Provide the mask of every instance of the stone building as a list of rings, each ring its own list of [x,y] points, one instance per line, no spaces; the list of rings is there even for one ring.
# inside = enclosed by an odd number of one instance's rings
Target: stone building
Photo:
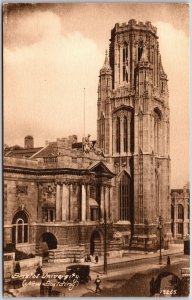
[[[45,242],[50,250],[57,249],[57,251],[49,252],[53,259],[80,258],[84,257],[87,253],[98,253],[100,256],[103,252],[104,220],[104,213],[106,222],[110,224],[110,211],[114,209],[114,205],[110,199],[111,179],[114,175],[110,170],[111,166],[107,163],[105,158],[99,156],[92,151],[88,154],[83,153],[82,143],[76,143],[76,136],[72,136],[67,139],[59,139],[55,142],[50,143],[31,156],[26,158],[23,150],[18,158],[18,152],[15,158],[13,153],[18,150],[8,151],[4,158],[4,247],[8,244],[14,244],[18,250],[26,253],[41,254]],[[114,249],[115,244],[119,245],[113,239],[113,232],[108,231],[109,240],[111,234],[111,243],[109,243],[109,251]],[[30,148],[26,148],[26,156]]]
[[[189,186],[187,185],[182,189],[172,189],[171,192],[171,229],[173,236],[174,240],[189,238],[190,230],[190,193]]]
[[[103,66],[100,71],[98,93],[97,141],[90,142],[88,137],[84,139],[83,143],[78,143],[75,135],[49,143],[44,147],[34,148],[33,137],[29,136],[25,137],[25,148],[6,148],[4,162],[4,245],[14,243],[17,249],[30,253],[42,253],[45,242],[49,249],[49,255],[53,260],[77,257],[81,258],[87,253],[103,255],[104,244],[106,240],[108,255],[114,255],[128,249],[133,249],[149,251],[158,249],[159,240],[159,218],[163,223],[163,244],[166,248],[171,237],[170,163],[169,150],[169,112],[167,78],[162,65],[157,33],[157,29],[148,22],[144,23],[131,20],[127,23],[117,24],[111,32],[109,52],[109,60],[107,54]]]
[[[163,218],[164,232],[164,241],[165,245],[171,236],[170,203],[170,168],[169,145],[169,110],[167,76],[163,68],[159,47],[157,29],[148,22],[144,23],[131,20],[127,23],[116,24],[111,33],[109,52],[109,61],[106,53],[104,65],[100,72],[98,92],[97,142],[104,151],[105,155],[112,164],[114,173],[118,175],[113,179],[112,184],[115,188],[112,190],[114,199],[116,199],[116,210],[113,218],[119,225],[119,230],[127,230],[131,247],[139,249],[151,249],[156,248],[158,220]]]

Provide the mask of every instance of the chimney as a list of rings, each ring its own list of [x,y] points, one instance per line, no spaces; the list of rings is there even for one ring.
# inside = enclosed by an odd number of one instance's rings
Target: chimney
[[[25,137],[24,142],[24,148],[27,149],[34,148],[34,141],[33,136],[28,135],[28,136]]]

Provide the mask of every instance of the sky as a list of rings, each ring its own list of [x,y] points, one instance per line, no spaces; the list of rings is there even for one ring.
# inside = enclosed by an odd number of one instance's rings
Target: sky
[[[189,8],[187,4],[159,3],[81,3],[63,4],[46,4],[10,5],[4,7],[3,26],[3,56],[4,98],[4,142],[10,146],[17,145],[23,146],[25,135],[33,135],[36,146],[44,146],[46,140],[51,141],[77,133],[79,142],[83,135],[84,89],[85,87],[85,134],[91,134],[91,139],[96,139],[97,99],[98,75],[104,61],[105,51],[109,46],[110,32],[116,23],[128,22],[129,18],[139,21],[150,21],[156,26],[163,66],[168,77],[170,113],[170,127],[171,184],[171,188],[181,188],[189,179],[189,43]]]

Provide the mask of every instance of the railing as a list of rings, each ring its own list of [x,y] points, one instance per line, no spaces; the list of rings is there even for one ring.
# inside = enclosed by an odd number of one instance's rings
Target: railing
[[[56,163],[58,161],[57,158],[58,157],[45,157],[43,158],[44,160],[45,165],[47,163]]]

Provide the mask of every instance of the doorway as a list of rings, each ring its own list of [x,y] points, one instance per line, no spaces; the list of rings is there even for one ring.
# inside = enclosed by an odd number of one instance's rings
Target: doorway
[[[102,239],[101,234],[98,230],[94,230],[92,234],[90,240],[90,255],[101,255],[102,253]]]

